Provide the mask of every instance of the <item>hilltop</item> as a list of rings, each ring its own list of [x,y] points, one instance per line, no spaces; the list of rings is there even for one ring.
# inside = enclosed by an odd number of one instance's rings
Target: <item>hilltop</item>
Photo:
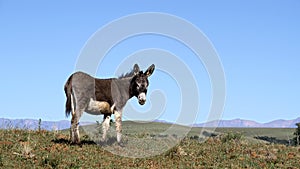
[[[200,131],[204,131],[208,133],[209,129],[193,128],[184,138],[180,139],[172,146],[167,148],[167,150],[153,156],[134,158],[119,155],[123,153],[146,152],[153,150],[162,142],[177,139],[172,135],[159,135],[173,124],[155,123],[145,124],[130,122],[124,122],[124,139],[125,146],[121,147],[117,144],[113,134],[109,138],[109,142],[100,147],[90,136],[85,134],[85,130],[81,127],[82,141],[81,145],[72,145],[68,140],[69,136],[67,131],[53,131],[39,130],[41,131],[14,129],[0,130],[0,168],[104,168],[189,168],[300,168],[299,162],[300,158],[299,151],[299,147],[289,146],[283,144],[262,142],[249,137],[252,135],[261,135],[270,134],[274,136],[279,132],[278,129],[268,129],[267,131],[251,129],[244,131],[241,129],[218,128],[216,134],[207,137],[201,141],[199,137]],[[141,142],[135,143],[134,139],[139,139],[156,141],[159,144],[147,144],[147,142]],[[284,132],[292,134],[293,129],[285,129]],[[175,126],[182,129],[184,126]],[[262,133],[256,134],[257,130]],[[90,127],[98,127],[96,126],[87,126]]]

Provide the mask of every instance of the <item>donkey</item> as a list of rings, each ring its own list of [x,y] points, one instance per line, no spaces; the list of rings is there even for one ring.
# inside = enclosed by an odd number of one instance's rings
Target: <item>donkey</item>
[[[140,70],[139,66],[135,64],[132,71],[126,74],[121,75],[119,78],[99,79],[82,72],[73,73],[68,79],[64,87],[64,90],[67,98],[65,108],[65,112],[67,117],[72,114],[70,133],[70,138],[72,143],[80,143],[79,128],[79,120],[83,113],[84,112],[95,115],[104,114],[102,125],[103,134],[102,135],[102,141],[106,141],[107,132],[110,126],[110,119],[112,114],[114,114],[117,134],[117,142],[121,144],[122,118],[122,111],[127,101],[134,96],[137,98],[140,105],[144,105],[146,101],[147,88],[149,84],[148,77],[151,76],[156,66],[153,64],[144,72]]]

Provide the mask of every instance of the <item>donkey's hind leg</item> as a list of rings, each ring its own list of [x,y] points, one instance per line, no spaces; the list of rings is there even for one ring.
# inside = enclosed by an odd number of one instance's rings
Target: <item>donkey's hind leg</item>
[[[103,132],[102,137],[102,141],[105,142],[106,140],[108,129],[109,131],[110,123],[111,115],[105,114],[103,119],[102,128]]]
[[[83,112],[84,111],[75,111],[77,112],[72,112],[71,127],[71,142],[76,144],[80,143],[79,127],[79,120]]]
[[[70,129],[70,141],[73,142],[74,140],[74,136],[75,138],[74,134],[73,129],[74,131],[73,127],[73,124],[75,120],[74,117],[75,119],[74,115],[75,116],[74,114],[76,113],[72,112],[71,124]]]

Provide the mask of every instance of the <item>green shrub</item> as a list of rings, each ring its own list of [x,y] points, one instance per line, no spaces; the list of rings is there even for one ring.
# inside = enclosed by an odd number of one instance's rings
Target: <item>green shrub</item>
[[[221,139],[223,143],[231,141],[237,141],[241,140],[243,136],[242,133],[236,132],[228,132],[230,133],[225,133],[227,134],[223,135],[222,139]]]
[[[294,133],[295,136],[294,141],[295,145],[300,145],[300,123],[296,123],[296,125],[297,127],[295,132]]]
[[[3,167],[4,166],[3,162],[3,158],[1,154],[0,155],[0,167]]]
[[[46,156],[48,157],[44,157],[42,161],[42,164],[41,165],[45,167],[50,166],[53,168],[58,168],[59,164],[61,163],[61,159],[57,157],[56,157]]]

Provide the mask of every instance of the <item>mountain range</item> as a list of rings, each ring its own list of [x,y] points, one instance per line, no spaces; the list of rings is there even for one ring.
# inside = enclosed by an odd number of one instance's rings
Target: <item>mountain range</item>
[[[300,123],[300,117],[298,117],[298,118],[290,120],[285,120],[281,119],[272,121],[265,123],[259,123],[255,121],[248,120],[242,119],[224,120],[207,122],[205,123],[197,123],[190,126],[197,127],[220,127],[225,128],[223,127],[244,128],[296,128],[296,123]],[[33,119],[12,119],[0,118],[0,129],[10,129],[12,128],[36,130],[40,127],[41,129],[48,130],[61,130],[70,128],[70,121],[66,120],[58,121],[43,121],[39,122],[39,120]],[[156,120],[153,122],[166,123],[173,123],[163,120]],[[80,125],[83,125],[90,124],[92,123],[87,123],[81,122]]]
[[[206,122],[208,123],[200,123],[194,124],[191,126],[196,127],[224,127],[243,128],[296,128],[296,123],[300,123],[300,117],[298,117],[298,118],[290,120],[279,119],[265,123],[260,123],[255,121],[242,119],[225,120]]]
[[[33,119],[12,119],[0,118],[0,128],[3,129],[24,129],[37,130],[40,126],[40,129],[51,130],[61,130],[65,129],[70,128],[70,121],[66,120],[58,121],[42,121],[42,119],[40,124],[39,125],[39,120]]]

